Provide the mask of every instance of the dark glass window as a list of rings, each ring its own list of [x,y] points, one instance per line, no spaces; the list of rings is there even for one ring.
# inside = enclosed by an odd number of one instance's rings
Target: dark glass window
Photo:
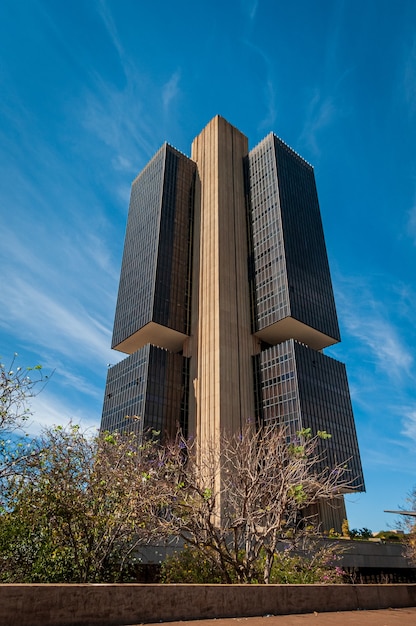
[[[112,347],[117,346],[151,321],[189,335],[191,291],[192,231],[193,221],[194,188],[196,165],[191,160],[166,144],[159,151],[134,181],[132,187],[114,326]]]
[[[302,428],[311,428],[312,432],[325,431],[331,434],[331,439],[322,441],[318,452],[322,452],[324,456],[322,468],[328,467],[332,468],[339,464],[346,464],[351,486],[364,491],[364,483],[359,451],[345,367],[343,364],[319,352],[313,350],[291,339],[263,351],[254,361],[255,377],[257,381],[256,405],[256,415],[262,423],[275,423],[285,425],[293,435]]]

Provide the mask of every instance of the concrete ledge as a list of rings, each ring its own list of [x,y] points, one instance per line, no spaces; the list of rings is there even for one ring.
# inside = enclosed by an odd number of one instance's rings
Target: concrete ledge
[[[0,626],[7,626],[117,626],[150,622],[188,620],[221,617],[246,617],[270,614],[285,614],[391,608],[416,607],[416,585],[242,585],[209,585],[75,584],[62,585],[56,584],[19,584],[0,585]]]

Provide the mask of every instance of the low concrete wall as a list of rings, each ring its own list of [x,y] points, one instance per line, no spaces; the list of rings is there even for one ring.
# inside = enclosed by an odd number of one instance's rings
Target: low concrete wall
[[[81,584],[65,585],[13,585],[0,585],[0,626],[84,626],[95,625],[110,626],[150,622],[186,620],[222,617],[244,617],[271,614],[284,614],[390,608],[416,606],[416,585],[201,585]]]
[[[317,542],[317,546],[325,548],[334,547],[339,559],[336,563],[342,567],[355,568],[364,567],[368,569],[408,569],[413,567],[404,555],[405,547],[401,542],[394,543],[371,540],[355,540],[322,538]],[[183,542],[180,538],[173,538],[164,544],[141,546],[138,555],[143,564],[159,564],[176,552],[180,551],[183,547]],[[290,546],[282,544],[276,547],[283,551]]]
[[[336,552],[339,556],[339,562],[336,563],[342,567],[357,568],[390,569],[404,569],[412,567],[404,555],[405,547],[402,543],[386,543],[371,541],[353,541],[343,540],[336,542],[337,548]]]

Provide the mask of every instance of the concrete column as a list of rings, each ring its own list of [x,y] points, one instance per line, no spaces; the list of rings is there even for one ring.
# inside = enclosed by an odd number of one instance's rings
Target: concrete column
[[[192,368],[196,398],[196,433],[201,444],[213,445],[218,448],[220,432],[238,433],[246,421],[254,418],[254,397],[251,358],[255,348],[250,323],[249,289],[247,266],[247,230],[244,185],[243,158],[248,152],[247,138],[224,119],[217,115],[195,139],[192,146],[192,158],[198,165],[198,181],[196,197],[200,210],[198,225],[200,231],[195,233],[198,243],[194,250],[200,255],[194,260],[197,274],[194,278],[193,290],[197,290],[194,300],[194,323],[196,363]]]

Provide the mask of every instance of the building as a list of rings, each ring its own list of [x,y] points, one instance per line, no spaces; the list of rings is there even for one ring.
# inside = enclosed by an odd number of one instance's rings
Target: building
[[[199,442],[216,442],[221,431],[239,432],[246,421],[255,418],[257,423],[274,422],[286,424],[294,432],[305,427],[332,433],[327,452],[331,463],[346,462],[357,490],[365,489],[345,366],[324,354],[322,349],[341,341],[313,171],[312,167],[272,133],[249,152],[247,137],[221,117],[217,115],[194,140],[190,159],[166,143],[133,182],[116,310],[112,347],[130,355],[108,371],[101,429],[125,429],[126,416],[135,416],[134,429],[154,429],[169,437],[180,425],[186,434],[197,434]],[[345,515],[343,508],[336,514],[329,514],[327,525],[336,527]]]

